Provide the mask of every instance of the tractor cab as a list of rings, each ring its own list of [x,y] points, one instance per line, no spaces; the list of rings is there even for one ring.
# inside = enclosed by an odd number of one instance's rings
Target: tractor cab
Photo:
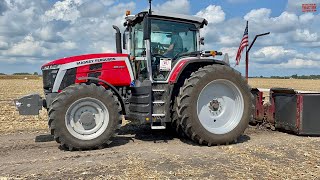
[[[126,29],[124,33],[123,42],[123,48],[126,49],[133,63],[134,74],[136,79],[141,82],[147,78],[153,82],[166,82],[174,66],[178,61],[180,59],[187,54],[194,52],[200,51],[200,41],[199,29],[208,24],[205,19],[192,16],[182,15],[167,13],[160,13],[154,12],[150,13],[146,12],[142,12],[135,15],[127,15],[125,25]]]

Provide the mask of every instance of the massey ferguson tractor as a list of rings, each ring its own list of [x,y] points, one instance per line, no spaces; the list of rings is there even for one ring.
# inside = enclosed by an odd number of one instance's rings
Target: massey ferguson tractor
[[[37,94],[28,95],[14,101],[21,115],[38,115],[43,106],[48,112],[48,124],[55,140],[68,150],[80,150],[101,148],[111,143],[122,123],[123,116],[129,121],[139,121],[143,124],[150,124],[151,129],[165,129],[172,125],[179,134],[184,134],[197,143],[209,146],[233,143],[243,133],[253,115],[253,108],[252,97],[249,86],[240,73],[230,67],[227,53],[222,60],[215,60],[214,56],[223,55],[219,51],[200,51],[204,39],[200,37],[199,30],[208,24],[207,20],[193,16],[153,12],[151,10],[132,15],[127,14],[124,25],[125,29],[122,37],[118,27],[112,26],[116,31],[116,45],[117,53],[88,54],[64,58],[52,61],[42,66],[43,78],[44,100]],[[122,54],[122,49],[126,50],[128,54]]]

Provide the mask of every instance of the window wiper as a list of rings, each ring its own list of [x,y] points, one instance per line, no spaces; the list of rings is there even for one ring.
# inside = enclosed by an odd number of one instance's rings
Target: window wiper
[[[198,31],[198,29],[196,28],[189,28],[190,31]]]

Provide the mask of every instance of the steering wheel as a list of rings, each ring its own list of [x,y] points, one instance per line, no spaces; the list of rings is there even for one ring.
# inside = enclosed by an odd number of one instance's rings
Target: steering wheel
[[[166,50],[163,44],[159,43],[152,43],[151,45],[151,49],[153,53],[154,51],[156,55],[157,54],[161,52],[162,51],[163,52],[167,51]]]

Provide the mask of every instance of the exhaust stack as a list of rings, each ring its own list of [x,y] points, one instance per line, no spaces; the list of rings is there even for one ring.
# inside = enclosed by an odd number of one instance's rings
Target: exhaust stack
[[[117,53],[122,53],[121,37],[121,35],[120,30],[117,26],[113,25],[113,27],[116,31],[115,37],[116,41],[116,49]]]

